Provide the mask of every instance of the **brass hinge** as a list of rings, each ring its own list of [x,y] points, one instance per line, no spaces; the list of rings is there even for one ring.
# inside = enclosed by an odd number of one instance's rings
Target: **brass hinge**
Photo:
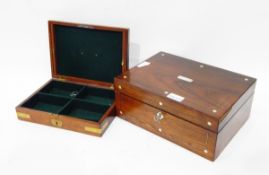
[[[94,29],[94,26],[86,25],[82,24],[80,24],[76,27],[89,29]]]
[[[21,119],[30,119],[30,115],[25,113],[19,112],[15,112],[17,113],[17,117]]]
[[[60,76],[56,78],[56,80],[60,81],[64,81],[62,82],[66,81],[66,79]]]

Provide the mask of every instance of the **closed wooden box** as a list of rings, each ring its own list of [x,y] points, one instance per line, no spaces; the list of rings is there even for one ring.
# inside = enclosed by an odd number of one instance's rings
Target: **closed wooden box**
[[[149,131],[173,142],[210,160],[215,160],[228,143],[249,117],[253,98],[256,80],[248,76],[242,75],[187,59],[162,52],[160,52],[144,62],[126,72],[115,79],[116,109],[117,115],[124,119]]]
[[[52,78],[48,82],[35,92],[28,98],[16,107],[17,116],[21,120],[57,127],[98,136],[102,135],[114,117],[115,111],[115,100],[113,84],[114,77],[120,75],[128,69],[128,29],[120,28],[89,25],[61,22],[53,21],[49,21],[49,37],[50,45]]]

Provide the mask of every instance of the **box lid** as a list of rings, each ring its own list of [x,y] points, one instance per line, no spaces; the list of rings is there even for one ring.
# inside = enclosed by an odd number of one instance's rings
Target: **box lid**
[[[132,69],[125,74],[116,78],[115,85],[119,91],[162,110],[173,114],[178,117],[199,125],[213,131],[217,131],[221,129],[219,125],[228,115],[232,117],[232,113],[236,112],[241,105],[254,93],[254,87],[256,79],[250,77],[225,70],[180,57],[171,54],[160,52]]]
[[[95,86],[107,88],[112,88],[114,77],[123,73],[128,69],[128,29],[123,28],[109,27],[62,22],[54,21],[49,21],[49,35],[50,41],[51,61],[52,77],[56,79],[80,83],[89,84]]]

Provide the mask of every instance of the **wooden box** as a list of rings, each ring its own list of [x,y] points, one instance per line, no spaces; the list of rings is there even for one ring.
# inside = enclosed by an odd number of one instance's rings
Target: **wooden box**
[[[248,76],[235,73],[163,52],[160,52],[149,59],[128,71],[115,79],[116,109],[118,116],[153,133],[184,147],[189,150],[202,156],[210,160],[215,160],[228,143],[249,117],[253,98],[256,80]]]
[[[128,29],[120,28],[89,25],[61,22],[53,21],[49,21],[49,35],[51,59],[51,65],[52,79],[35,92],[28,98],[16,107],[17,116],[21,120],[62,128],[92,135],[101,136],[110,123],[113,119],[115,114],[115,99],[113,83],[115,77],[127,71],[128,67]]]

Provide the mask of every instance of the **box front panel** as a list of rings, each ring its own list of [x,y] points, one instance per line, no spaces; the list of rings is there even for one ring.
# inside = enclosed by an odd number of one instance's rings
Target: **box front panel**
[[[18,119],[25,121],[41,124],[58,128],[60,128],[74,131],[91,135],[99,136],[103,136],[102,135],[114,118],[113,116],[109,117],[108,117],[100,124],[90,122],[83,120],[61,115],[54,114],[46,112],[29,109],[21,107],[17,107],[16,110]]]
[[[218,122],[217,120],[198,111],[193,110],[193,109],[180,104],[180,103],[174,101],[167,98],[161,97],[154,94],[139,87],[130,84],[123,78],[124,79],[121,78],[125,76],[124,74],[123,76],[115,78],[115,89],[123,94],[130,96],[135,99],[141,101],[164,111],[166,111],[184,120],[188,121],[206,129],[215,132],[217,132],[218,128]],[[126,76],[128,81],[131,77]]]
[[[117,115],[126,120],[151,132],[169,140],[194,152],[208,159],[213,160],[215,151],[216,134],[210,131],[180,119],[170,114],[158,109],[136,100],[121,93],[117,92],[116,95],[116,103]]]

